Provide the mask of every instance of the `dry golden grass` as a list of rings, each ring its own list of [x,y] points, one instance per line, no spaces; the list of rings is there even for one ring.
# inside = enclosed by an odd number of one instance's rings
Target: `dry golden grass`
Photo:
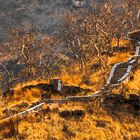
[[[42,83],[48,83],[50,81],[43,79],[45,80],[34,80],[23,83],[21,83],[17,84],[14,88],[15,91],[19,91],[17,90],[21,91],[22,88],[26,86],[32,85],[36,85],[40,83],[44,84]]]
[[[43,114],[41,112],[33,114],[29,114],[26,118],[21,120],[19,124],[19,133],[18,135],[19,139],[32,140],[74,140],[131,140],[140,139],[140,118],[135,117],[131,114],[127,114],[125,111],[121,113],[115,112],[117,113],[112,115],[110,111],[106,110],[102,107],[98,110],[95,102],[91,103],[70,103],[58,105],[59,104],[49,105],[49,111],[46,110],[47,106],[43,108],[46,112]],[[70,73],[67,69],[63,70],[63,74],[56,78],[61,78],[64,83],[68,83],[70,85],[74,85],[86,88],[90,88],[95,91],[99,89],[105,83],[103,78],[105,74],[102,70],[100,70],[93,72],[89,75],[89,79],[90,83],[89,85],[83,82],[83,77],[85,73],[79,73],[77,67],[73,66],[71,69],[74,71]],[[2,112],[5,108],[5,102],[8,109],[10,109],[14,106],[20,104],[24,102],[28,103],[29,105],[40,100],[40,90],[35,88],[34,88],[23,93],[21,89],[26,86],[31,85],[35,85],[39,83],[49,83],[45,80],[40,81],[32,81],[22,84],[17,85],[14,89],[15,90],[15,94],[13,98],[6,101],[1,101],[0,114],[0,118],[2,118],[4,114]],[[140,75],[140,70],[137,70],[134,76],[134,80],[129,82],[125,87],[129,89],[129,93],[135,93],[139,94],[140,84],[139,73]],[[70,117],[68,119],[60,117],[59,113],[66,110],[82,110],[86,113],[84,116],[77,118]],[[128,53],[121,53],[113,56],[108,59],[108,65],[114,64],[114,63],[128,60],[131,55]],[[9,132],[9,128],[5,126],[6,130],[1,131],[0,136],[3,139],[8,140],[12,140],[16,139],[11,135],[9,138],[5,138],[5,134]],[[57,95],[56,96],[52,95],[51,98],[61,98],[61,96]],[[89,105],[93,113],[88,112]],[[115,111],[115,108],[111,109]],[[101,125],[97,124],[101,122]]]
[[[120,62],[126,61],[130,58],[129,57],[133,56],[129,53],[117,53],[117,54],[109,59],[108,60],[108,65],[114,64]]]
[[[62,79],[63,82],[68,84],[69,85],[73,85],[80,86],[80,87],[93,89],[94,91],[98,90],[103,86],[105,78],[106,72],[109,73],[109,71],[110,71],[112,67],[108,67],[110,68],[105,71],[102,71],[101,69],[91,72],[93,71],[88,72],[89,74],[89,78],[88,76],[89,80],[88,78],[90,84],[87,84],[83,82],[83,78],[85,74],[86,73],[79,72],[79,70],[76,64],[74,66],[74,64],[69,68],[64,68],[62,71],[62,75],[61,75],[58,77],[56,77]],[[116,63],[124,61],[127,61],[130,56],[133,56],[129,53],[123,53],[119,52],[121,53],[117,53],[113,56],[108,58],[108,66],[109,66]],[[90,66],[96,63],[96,59],[92,59],[94,60],[87,65],[87,66],[89,70]],[[71,72],[70,70],[71,68]]]
[[[127,90],[128,88],[128,93],[132,93],[140,95],[140,77],[139,79],[140,75],[140,69],[139,69],[133,74],[134,78],[131,82],[130,80],[126,85]]]
[[[86,109],[87,105],[80,103],[69,103],[69,104],[50,106],[50,108],[51,112],[47,113],[42,117],[39,113],[36,117],[33,115],[29,115],[27,119],[20,122],[19,125],[19,136],[22,137],[27,140],[34,140],[32,139],[41,140],[49,140],[53,139],[60,140],[88,140],[92,139],[99,140],[122,140],[126,139],[131,140],[140,138],[140,133],[139,135],[140,129],[139,127],[140,123],[138,119],[139,118],[133,118],[131,114],[127,116],[122,114],[122,116],[118,114],[119,119],[115,118],[110,115],[105,111],[101,109],[97,111],[95,107],[93,106],[92,105],[93,110],[93,114],[89,114]],[[74,118],[72,117],[67,119],[60,117],[58,113],[61,111],[66,110],[78,110],[76,109],[81,109],[85,111],[86,112],[85,116],[78,118]],[[14,138],[12,138],[8,140],[12,140]]]
[[[129,42],[129,41],[122,39],[120,39],[119,44],[121,46],[127,45]],[[112,46],[117,46],[118,45],[116,39],[114,37],[112,40]]]

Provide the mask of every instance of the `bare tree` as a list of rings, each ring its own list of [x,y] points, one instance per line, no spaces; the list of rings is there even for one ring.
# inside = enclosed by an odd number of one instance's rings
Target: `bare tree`
[[[59,62],[57,58],[58,50],[59,52],[58,45],[60,45],[60,41],[55,37],[45,36],[43,37],[41,34],[40,36],[34,33],[29,33],[21,36],[19,35],[19,31],[17,31],[16,34],[18,34],[16,39],[13,39],[17,41],[12,42],[17,48],[16,55],[18,56],[18,60],[26,65],[26,67],[25,71],[27,71],[28,75],[27,73],[28,80],[32,80],[37,78],[38,77],[39,77],[46,73],[41,73],[43,72],[47,72],[48,76],[51,71],[50,70],[53,66]],[[40,73],[42,75],[37,75]]]
[[[3,94],[7,94],[11,92],[13,87],[18,83],[28,81],[35,79],[49,78],[60,71],[60,60],[59,56],[61,43],[59,39],[55,37],[52,36],[38,35],[34,33],[27,33],[22,30],[19,29],[21,28],[16,28],[11,30],[11,38],[7,44],[9,45],[7,47],[4,43],[1,47],[4,48],[6,47],[12,51],[9,51],[14,57],[9,58],[9,60],[16,63],[14,67],[13,71],[9,71],[6,66],[8,60],[3,62],[4,63],[0,63],[1,76],[2,90]],[[16,69],[17,73],[14,73]]]

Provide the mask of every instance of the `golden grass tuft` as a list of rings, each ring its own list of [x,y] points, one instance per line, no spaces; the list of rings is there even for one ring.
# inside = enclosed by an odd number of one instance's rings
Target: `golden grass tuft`
[[[140,95],[140,77],[139,79],[140,73],[140,69],[139,69],[133,74],[134,78],[131,82],[130,80],[126,85],[126,89],[127,88],[129,93],[132,93]]]
[[[120,39],[119,44],[121,46],[122,46],[126,45],[130,42],[124,39]],[[114,37],[112,40],[112,46],[117,46],[118,45],[116,39]]]

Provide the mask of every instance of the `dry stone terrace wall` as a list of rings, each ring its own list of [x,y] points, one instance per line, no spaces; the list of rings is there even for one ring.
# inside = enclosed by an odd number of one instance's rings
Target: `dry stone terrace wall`
[[[11,119],[15,119],[15,118],[19,117],[21,118],[25,116],[29,113],[33,113],[40,110],[44,104],[52,104],[56,103],[60,104],[70,102],[86,102],[90,99],[100,97],[107,94],[108,93],[110,93],[110,89],[113,87],[120,85],[126,80],[128,80],[129,76],[134,68],[138,65],[138,61],[140,56],[140,46],[136,47],[135,55],[134,56],[129,58],[128,61],[124,62],[122,62],[118,63],[113,66],[108,79],[106,83],[101,90],[89,95],[83,96],[72,96],[62,99],[47,99],[43,101],[42,100],[39,104],[32,107],[22,112],[19,112],[19,113],[4,119],[0,120],[0,123],[2,123]]]

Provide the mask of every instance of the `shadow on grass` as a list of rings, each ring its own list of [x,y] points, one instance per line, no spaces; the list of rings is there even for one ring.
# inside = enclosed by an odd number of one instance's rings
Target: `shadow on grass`
[[[108,113],[109,114],[115,118],[119,120],[122,118],[121,115],[125,116],[124,115],[130,116],[128,115],[133,115],[133,117],[138,117],[140,114],[140,96],[134,94],[130,94],[129,98],[125,98],[123,95],[113,94],[114,95],[108,96],[106,97],[103,102],[103,107]]]
[[[36,88],[41,89],[42,93],[43,91],[50,92],[52,93],[50,94],[54,94],[54,95],[59,93],[59,95],[68,96],[75,96],[79,93],[83,92],[85,95],[86,93],[91,91],[92,90],[88,89],[81,88],[77,86],[68,86],[64,85],[61,92],[56,91],[52,85],[48,84],[41,83],[36,85],[24,86],[26,87],[22,88],[22,92],[23,90],[24,92],[29,89],[30,91],[32,88]]]

